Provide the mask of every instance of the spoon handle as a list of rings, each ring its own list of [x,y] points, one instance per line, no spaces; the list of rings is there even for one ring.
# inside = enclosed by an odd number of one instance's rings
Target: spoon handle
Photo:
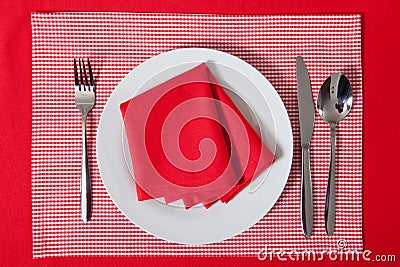
[[[308,147],[302,147],[302,166],[301,189],[301,217],[302,223],[303,233],[305,237],[310,237],[312,232],[313,222],[313,205],[312,190],[312,186],[310,166],[310,152]]]
[[[330,165],[328,181],[326,196],[325,209],[325,215],[324,213],[325,221],[325,226],[327,235],[330,236],[334,233],[335,219],[336,200],[335,177],[335,157],[336,135],[336,124],[330,124],[331,144],[331,150]]]

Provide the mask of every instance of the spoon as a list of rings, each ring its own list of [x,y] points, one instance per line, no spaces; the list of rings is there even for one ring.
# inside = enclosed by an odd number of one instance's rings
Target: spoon
[[[329,237],[334,233],[335,217],[336,196],[335,187],[335,156],[336,134],[336,126],[349,112],[352,106],[353,99],[351,86],[349,80],[341,73],[335,73],[327,79],[325,81],[321,87],[318,95],[317,104],[317,108],[319,115],[330,125],[331,145],[331,150],[330,165],[328,181],[325,204],[325,213],[324,211],[326,233]]]

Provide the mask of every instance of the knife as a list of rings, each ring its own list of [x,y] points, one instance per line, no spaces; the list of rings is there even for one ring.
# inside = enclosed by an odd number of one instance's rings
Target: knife
[[[297,85],[298,103],[299,113],[300,133],[302,152],[302,165],[301,188],[301,218],[304,237],[310,237],[312,232],[313,222],[313,208],[312,185],[310,165],[310,151],[309,149],[314,127],[315,111],[310,80],[306,66],[302,57],[298,56],[296,59],[296,69]]]

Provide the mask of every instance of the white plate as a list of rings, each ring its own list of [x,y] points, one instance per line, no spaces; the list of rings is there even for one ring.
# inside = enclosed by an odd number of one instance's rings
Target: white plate
[[[158,237],[173,242],[188,244],[203,244],[217,242],[234,236],[249,228],[261,219],[273,206],[279,197],[285,185],[290,171],[293,151],[293,140],[291,126],[287,112],[278,94],[265,77],[249,64],[229,54],[209,49],[190,48],[175,50],[158,55],[148,60],[137,67],[125,77],[112,93],[104,108],[99,124],[97,138],[97,156],[100,172],[105,186],[111,198],[124,215],[141,228]],[[187,210],[171,205],[166,205],[157,200],[137,201],[135,183],[125,162],[122,136],[123,122],[119,108],[120,104],[141,93],[169,79],[190,69],[205,61],[218,81],[241,97],[251,108],[257,118],[265,142],[270,149],[275,150],[276,160],[271,167],[260,174],[252,184],[243,190],[227,204],[217,203],[207,210],[201,207]]]

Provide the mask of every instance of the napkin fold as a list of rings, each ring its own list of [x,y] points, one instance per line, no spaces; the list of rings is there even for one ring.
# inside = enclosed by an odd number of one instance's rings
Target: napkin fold
[[[181,199],[187,209],[201,203],[207,208],[219,200],[223,203],[227,203],[244,188],[261,172],[272,164],[274,160],[274,154],[267,148],[258,135],[220,85],[204,62],[194,68],[171,79],[121,104],[120,107],[123,118],[133,165],[138,200],[147,200],[157,198],[163,198],[167,204]]]

